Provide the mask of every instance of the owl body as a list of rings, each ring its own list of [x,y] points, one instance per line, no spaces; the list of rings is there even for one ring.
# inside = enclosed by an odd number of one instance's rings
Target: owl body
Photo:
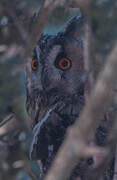
[[[27,85],[27,110],[31,119],[33,128],[34,135],[33,140],[31,146],[30,155],[31,159],[35,160],[40,159],[42,166],[42,174],[46,174],[46,172],[50,166],[64,138],[67,128],[74,123],[74,122],[79,115],[85,103],[84,92],[84,87],[86,76],[84,68],[83,59],[83,45],[82,41],[83,37],[83,26],[82,17],[75,16],[66,25],[62,31],[55,35],[42,35],[42,36],[36,45],[34,51],[32,62],[27,65]]]

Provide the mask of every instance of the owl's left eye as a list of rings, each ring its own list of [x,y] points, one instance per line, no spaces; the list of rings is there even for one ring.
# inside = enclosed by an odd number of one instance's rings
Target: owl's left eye
[[[39,59],[35,58],[33,59],[32,60],[32,68],[34,71],[38,69],[38,60]]]
[[[59,68],[63,70],[68,70],[71,66],[71,60],[67,58],[61,58],[58,63]]]

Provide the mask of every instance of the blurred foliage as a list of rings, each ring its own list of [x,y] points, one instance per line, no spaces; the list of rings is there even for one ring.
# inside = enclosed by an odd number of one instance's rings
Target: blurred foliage
[[[0,90],[0,94],[3,96],[0,96],[0,111],[1,117],[2,117],[8,113],[15,112],[16,107],[15,104],[18,103],[19,100],[15,98],[15,99],[13,98],[18,96],[20,97],[24,94],[24,90],[25,90],[22,84],[22,80],[24,79],[23,74],[16,72],[13,73],[17,67],[20,62],[20,58],[17,56],[15,56],[13,57],[6,61],[8,62],[0,62],[0,85],[1,83]]]
[[[114,44],[115,40],[117,40],[117,8],[117,4],[116,0],[95,0],[97,1],[92,1],[92,16],[93,24],[92,22],[93,28],[92,26],[94,34],[98,42],[97,46],[97,50],[102,52],[103,53],[108,53],[112,48]]]
[[[22,32],[26,33],[30,30],[33,25],[35,21],[35,17],[38,12],[40,7],[44,1],[42,0],[11,0],[13,1],[5,0],[1,0],[0,3],[0,121],[2,121],[5,117],[11,113],[15,113],[18,118],[14,121],[11,121],[10,125],[6,125],[4,128],[0,129],[0,133],[6,132],[10,128],[17,126],[17,124],[26,124],[28,120],[25,108],[26,95],[25,88],[25,67],[23,58],[22,58],[25,51],[25,43],[24,38]],[[1,148],[0,153],[0,180],[4,180],[8,179],[15,180],[30,180],[31,178],[35,180],[38,179],[39,173],[38,167],[37,163],[32,163],[29,159],[28,151],[31,137],[30,129],[23,128],[20,132],[16,133],[13,139],[15,138],[15,142],[6,144],[2,142],[0,144]],[[102,54],[106,56],[113,46],[115,42],[117,35],[117,5],[116,0],[98,0],[94,1],[92,0],[92,9],[91,7],[92,23],[93,33],[95,41],[95,51],[98,55]],[[48,23],[43,33],[48,33],[50,34],[57,33],[69,18],[75,14],[67,10],[62,6],[58,6],[54,11],[52,15],[48,19]],[[34,171],[33,175],[28,172]],[[32,176],[35,174],[35,177]],[[78,9],[78,13],[80,13]]]
[[[117,39],[117,1],[115,0],[94,0],[96,1],[92,1],[91,7],[92,25],[93,37],[94,41],[92,49],[93,55],[93,61],[94,75],[96,79],[98,75],[98,74],[103,67],[103,66],[107,59],[107,55],[109,54],[113,47]]]

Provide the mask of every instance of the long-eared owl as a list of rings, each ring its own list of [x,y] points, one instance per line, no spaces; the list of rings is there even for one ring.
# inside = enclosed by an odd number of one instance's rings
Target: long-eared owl
[[[33,131],[34,135],[31,146],[30,151],[30,158],[34,160],[40,160],[42,167],[42,174],[45,174],[48,169],[60,146],[64,138],[65,133],[68,126],[72,125],[77,117],[79,116],[80,112],[83,107],[85,102],[84,93],[84,86],[86,75],[84,68],[83,59],[83,20],[81,16],[75,16],[70,19],[66,24],[66,25],[60,32],[55,35],[42,35],[38,42],[35,46],[32,61],[31,63],[28,63],[26,72],[27,100],[26,104],[28,113],[32,121]]]

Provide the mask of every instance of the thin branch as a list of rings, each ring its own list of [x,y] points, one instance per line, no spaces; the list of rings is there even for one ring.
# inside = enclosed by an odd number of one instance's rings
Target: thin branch
[[[8,116],[3,120],[2,121],[1,123],[0,121],[0,129],[2,127],[10,121],[13,120],[14,116],[14,114],[12,114]]]
[[[84,66],[85,70],[87,73],[87,82],[85,86],[86,97],[90,95],[91,90],[93,89],[94,83],[93,69],[92,64],[92,56],[91,58],[92,50],[91,46],[92,42],[91,44],[92,38],[91,23],[90,17],[89,10],[87,7],[87,16],[85,16],[84,21],[84,53],[83,51],[84,59]]]

